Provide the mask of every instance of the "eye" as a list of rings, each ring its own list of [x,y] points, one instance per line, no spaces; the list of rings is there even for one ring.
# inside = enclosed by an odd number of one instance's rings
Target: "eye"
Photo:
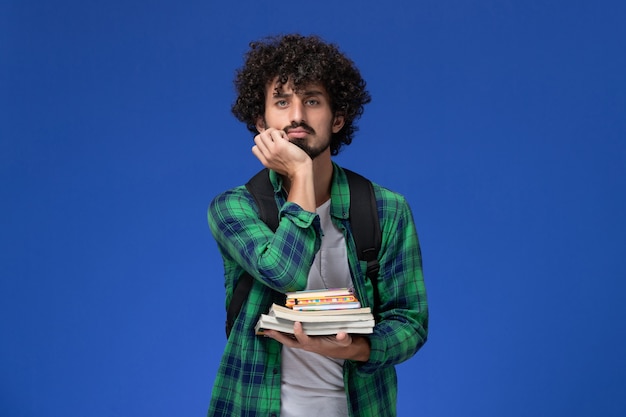
[[[286,107],[288,104],[287,100],[280,99],[282,100],[277,100],[275,103],[276,106],[281,107]]]
[[[320,104],[320,101],[317,99],[312,98],[307,100],[306,99],[306,104],[310,106],[316,106]]]

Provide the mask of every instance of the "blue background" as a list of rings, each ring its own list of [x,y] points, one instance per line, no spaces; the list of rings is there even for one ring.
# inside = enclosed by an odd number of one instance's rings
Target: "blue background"
[[[14,417],[204,416],[224,341],[222,264],[206,223],[206,207],[216,193],[242,183],[260,167],[250,151],[252,135],[229,114],[234,95],[232,79],[250,40],[269,34],[290,32],[315,33],[337,44],[358,64],[374,98],[362,118],[356,140],[335,160],[405,195],[412,206],[421,241],[431,312],[430,340],[413,359],[399,367],[399,416],[626,416],[626,333],[624,300],[626,265],[626,3],[622,1],[497,0],[361,1],[41,1],[3,1],[0,7],[0,415]]]

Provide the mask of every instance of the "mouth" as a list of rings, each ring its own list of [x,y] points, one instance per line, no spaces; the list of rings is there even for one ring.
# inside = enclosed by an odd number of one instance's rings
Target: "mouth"
[[[287,135],[288,139],[305,139],[306,137],[315,133],[309,126],[307,126],[302,123],[298,125],[294,123],[292,126],[287,126],[284,130]]]
[[[302,139],[307,137],[311,132],[305,129],[301,128],[293,128],[295,129],[290,129],[286,132],[288,137],[291,139]]]
[[[287,137],[290,139],[303,139],[307,137],[308,135],[308,133],[306,131],[302,130],[289,130],[291,131],[287,132]]]

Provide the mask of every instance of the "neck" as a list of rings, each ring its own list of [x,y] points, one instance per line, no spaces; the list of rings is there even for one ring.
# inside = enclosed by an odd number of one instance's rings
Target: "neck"
[[[313,162],[313,168],[315,188],[315,196],[316,206],[318,207],[328,200],[330,197],[331,186],[333,171],[332,162],[330,156],[325,157],[325,154],[316,158]]]

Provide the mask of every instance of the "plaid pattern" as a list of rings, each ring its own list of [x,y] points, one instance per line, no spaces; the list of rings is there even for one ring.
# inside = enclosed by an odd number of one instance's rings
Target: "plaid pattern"
[[[234,325],[226,346],[214,384],[208,416],[280,416],[281,345],[272,339],[256,336],[253,329],[260,315],[267,312],[273,300],[273,289],[281,293],[305,289],[309,270],[320,246],[321,232],[318,215],[303,210],[296,204],[286,202],[280,176],[271,171],[270,178],[274,186],[280,219],[279,226],[275,234],[259,219],[254,199],[242,185],[215,197],[208,210],[209,225],[223,258],[225,274],[226,306],[230,302],[235,282],[244,270],[255,278],[251,292]],[[419,246],[411,211],[403,197],[374,183],[382,235],[382,246],[379,254],[380,270],[377,284],[380,299],[374,332],[370,335],[371,353],[368,363],[345,361],[344,376],[350,417],[372,416],[377,417],[395,416],[397,388],[395,365],[411,358],[427,339],[428,313]],[[331,191],[331,218],[347,238],[349,266],[358,298],[366,306],[372,306],[374,300],[372,286],[365,276],[366,263],[358,260],[348,218],[350,201],[347,181],[344,171],[335,164]]]

